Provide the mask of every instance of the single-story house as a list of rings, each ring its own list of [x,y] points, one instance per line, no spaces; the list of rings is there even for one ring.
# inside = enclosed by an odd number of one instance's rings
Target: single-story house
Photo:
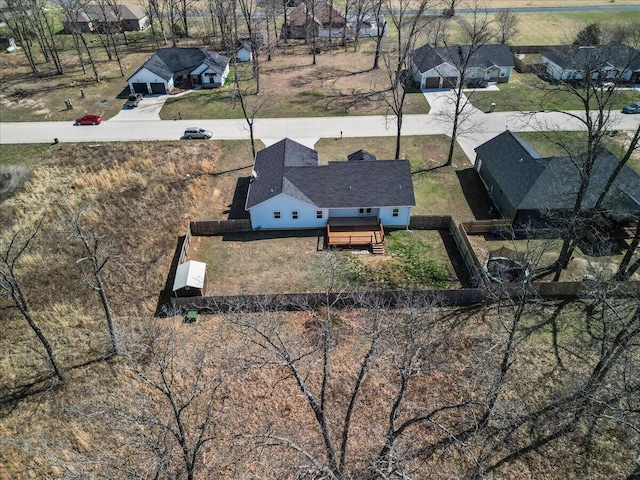
[[[229,58],[225,56],[199,48],[166,48],[160,50],[150,58],[128,79],[130,93],[155,94],[170,94],[175,85],[184,85],[189,88],[199,84],[203,88],[223,87],[229,72]]]
[[[81,32],[86,33],[93,32],[97,29],[106,30],[109,28],[113,31],[142,31],[150,26],[149,18],[147,14],[135,7],[126,5],[118,4],[113,7],[108,5],[102,6],[96,4],[90,3],[75,11],[73,19],[67,18],[63,19],[63,26],[66,33],[71,33],[76,29]]]
[[[554,157],[542,158],[536,150],[511,131],[507,130],[476,148],[475,168],[494,204],[503,217],[513,219],[514,225],[545,224],[549,218],[561,216],[562,212],[570,212],[574,207],[580,180],[576,166],[573,162],[580,162],[582,157]],[[607,216],[617,222],[624,222],[640,214],[640,175],[625,165],[605,198],[602,206]],[[586,211],[594,207],[595,203],[619,161],[617,157],[609,152],[603,152],[596,160],[582,207]]]
[[[335,6],[330,5],[326,0],[308,0],[302,2],[292,10],[286,24],[282,26],[283,33],[283,37],[291,39],[307,39],[315,37],[328,38],[342,38],[345,28],[350,29],[346,22],[345,13]],[[348,37],[354,35],[347,33]],[[314,2],[313,6],[310,2]]]
[[[410,166],[408,160],[377,160],[369,152],[361,151],[351,155],[349,161],[329,162],[326,166],[318,163],[318,152],[290,139],[286,138],[257,153],[247,196],[246,207],[254,230],[269,229],[303,229],[324,228],[328,225],[338,225],[342,228],[364,224],[375,225],[380,230],[384,227],[402,228],[408,225],[415,201]]]
[[[180,297],[205,296],[206,288],[206,263],[190,260],[177,266],[172,292],[173,296]]]
[[[546,73],[555,80],[562,81],[583,80],[586,76],[598,81],[615,80],[634,83],[640,83],[640,51],[624,45],[603,45],[599,46],[568,46],[560,48],[546,49],[541,52],[541,63],[546,66]]]
[[[251,44],[249,41],[243,41],[240,41],[236,50],[236,58],[238,62],[248,62],[252,61],[253,55]]]
[[[388,27],[384,16],[380,15],[377,19],[375,15],[369,13],[365,13],[360,20],[360,25],[358,31],[359,37],[378,37],[378,28],[381,28],[381,35],[385,37],[388,36]],[[351,32],[355,32],[358,27],[358,19],[356,15],[350,15],[347,17],[348,31]]]
[[[458,88],[461,81],[461,58],[466,58],[470,49],[469,45],[443,47],[434,47],[430,44],[426,44],[412,52],[410,59],[410,67],[413,79],[420,89]],[[464,81],[471,84],[485,82],[505,83],[509,81],[511,73],[515,65],[511,51],[509,46],[504,44],[490,44],[479,47],[477,51],[472,54],[466,69]]]

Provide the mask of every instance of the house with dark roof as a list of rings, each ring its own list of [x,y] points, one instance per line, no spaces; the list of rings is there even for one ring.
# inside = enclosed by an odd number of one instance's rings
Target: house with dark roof
[[[72,12],[73,18],[66,17],[63,21],[63,26],[66,33],[72,33],[76,30],[83,32],[94,32],[96,29],[116,31],[142,31],[150,26],[149,16],[137,7],[121,4],[101,6],[93,3],[89,3],[78,9]]]
[[[306,0],[297,5],[291,12],[287,21],[282,28],[282,34],[283,38],[296,39],[306,39],[315,37],[328,38],[342,38],[345,28],[347,28],[347,36],[354,36],[351,27],[347,23],[344,11],[340,10],[336,5],[330,4],[325,0]]]
[[[240,40],[236,48],[236,58],[238,62],[248,62],[252,61],[253,55],[252,49],[251,42],[247,40]]]
[[[541,54],[541,63],[545,65],[547,75],[558,81],[576,81],[588,78],[598,81],[610,81],[614,80],[636,84],[640,82],[640,51],[624,45],[576,46],[575,45],[543,50]]]
[[[479,47],[470,57],[466,70],[464,79],[461,79],[462,62],[469,54],[470,45],[442,47],[437,47],[427,44],[411,52],[410,65],[412,77],[420,89],[457,88],[462,80],[471,84],[479,84],[485,82],[505,83],[509,81],[511,73],[515,65],[509,46],[504,44],[490,44]]]
[[[318,152],[290,139],[286,138],[256,153],[252,177],[247,196],[246,209],[249,213],[253,229],[300,229],[323,228],[330,224],[338,229],[346,229],[364,225],[372,225],[380,231],[383,227],[407,227],[415,201],[410,166],[408,160],[375,160],[375,156],[363,151],[358,152],[347,161],[336,161],[320,166],[318,159]]]
[[[160,50],[146,61],[128,80],[130,92],[146,94],[170,94],[175,85],[183,85],[189,88],[200,86],[204,88],[213,88],[223,86],[229,72],[229,58],[225,56],[199,48],[166,48]]]
[[[513,219],[514,225],[547,224],[550,218],[557,218],[573,209],[580,184],[579,167],[584,157],[541,157],[536,150],[511,131],[507,130],[476,148],[475,168],[494,204],[503,217]],[[640,175],[625,165],[612,185],[602,205],[605,215],[617,223],[623,223],[640,215]],[[592,209],[619,162],[619,158],[609,152],[603,152],[595,162],[582,207],[586,211]]]

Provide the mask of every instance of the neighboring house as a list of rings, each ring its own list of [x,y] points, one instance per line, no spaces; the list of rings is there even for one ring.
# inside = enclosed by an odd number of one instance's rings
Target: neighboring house
[[[223,87],[229,72],[229,58],[225,56],[199,48],[166,48],[160,50],[150,58],[128,79],[130,93],[155,94],[170,94],[175,85],[183,85],[188,88],[199,85],[203,88]]]
[[[378,37],[378,28],[382,28],[381,34],[386,37],[388,34],[388,29],[385,18],[382,14],[377,20],[374,14],[365,14],[360,22],[360,27],[358,33],[359,37]],[[347,17],[348,31],[352,34],[355,32],[358,26],[357,18],[354,14]]]
[[[72,22],[68,18],[63,21],[63,26],[66,33],[72,33],[74,28],[84,33],[92,32],[99,28],[102,32],[110,28],[113,31],[142,31],[150,26],[149,17],[138,8],[126,5],[115,5],[117,12],[110,6],[106,5],[102,7],[96,4],[88,4],[75,12],[75,16]]]
[[[461,80],[461,58],[466,58],[469,51],[470,45],[443,47],[435,47],[427,44],[411,52],[411,72],[414,80],[420,89],[457,88],[462,80],[471,84],[486,82],[504,83],[509,81],[511,73],[515,65],[509,46],[504,44],[493,44],[481,46],[471,57],[465,73],[465,78]]]
[[[238,62],[248,62],[252,61],[253,54],[252,53],[251,43],[248,41],[241,41],[238,46],[236,50],[236,58]]]
[[[409,222],[411,210],[415,203],[410,167],[408,160],[375,160],[375,156],[363,151],[357,152],[350,157],[351,161],[331,162],[327,165],[318,165],[318,152],[287,138],[257,153],[246,203],[246,209],[249,213],[253,230],[268,229],[298,229],[325,228],[329,222],[337,220],[347,225],[357,224],[367,220],[371,224],[387,227],[406,227]]]
[[[283,37],[291,39],[306,39],[315,37],[328,38],[342,38],[345,27],[349,30],[351,28],[347,25],[344,12],[324,0],[307,0],[306,2],[302,2],[290,12],[287,24],[283,25]],[[353,36],[353,33],[348,32],[347,36]],[[310,2],[314,2],[313,6]]]
[[[203,296],[206,291],[206,263],[191,260],[183,263],[177,266],[172,292],[173,296],[182,297]]]
[[[483,182],[491,199],[503,217],[513,219],[514,225],[539,224],[546,225],[549,218],[571,211],[575,203],[580,180],[576,167],[568,157],[557,157],[541,158],[537,151],[515,134],[508,130],[475,149],[477,155],[475,164],[475,168]],[[640,214],[640,175],[625,165],[602,203],[606,214],[616,222],[624,222]],[[614,169],[619,162],[618,158],[609,152],[604,152],[596,160],[583,204],[583,210],[588,210],[593,207]],[[579,161],[581,157],[576,157],[573,161]]]
[[[571,46],[542,50],[541,55],[541,63],[546,66],[546,73],[555,80],[561,81],[584,80],[585,75],[596,81],[616,80],[634,83],[640,83],[640,51],[624,45],[612,45],[610,46]]]

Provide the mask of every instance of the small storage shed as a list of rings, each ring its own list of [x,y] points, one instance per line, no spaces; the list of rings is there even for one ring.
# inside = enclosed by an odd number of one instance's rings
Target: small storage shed
[[[178,265],[176,272],[173,288],[173,296],[181,297],[204,296],[206,288],[206,263],[191,260]]]

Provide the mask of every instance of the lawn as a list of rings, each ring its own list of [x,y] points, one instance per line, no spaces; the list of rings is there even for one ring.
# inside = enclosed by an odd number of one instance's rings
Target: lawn
[[[584,132],[519,132],[518,136],[529,143],[539,152],[542,157],[559,156],[563,156],[567,155],[567,150],[560,145],[571,145],[573,151],[583,151],[587,148],[581,145],[585,140]],[[631,133],[622,131],[614,135],[608,136],[604,138],[605,146],[613,153],[622,157],[624,149],[628,147],[630,141]],[[640,174],[640,150],[637,149],[632,155],[627,165]]]
[[[371,70],[372,56],[368,54],[329,50],[317,56],[317,65],[312,65],[310,56],[303,45],[293,44],[285,48],[277,49],[270,62],[263,59],[261,64],[260,85],[260,96],[253,95],[255,87],[251,78],[251,69],[246,64],[236,72],[241,82],[241,91],[251,93],[247,97],[250,111],[255,112],[255,117],[272,118],[359,115],[385,114],[389,112],[389,107],[380,95],[371,95],[372,91],[388,88],[384,66],[377,70]],[[236,85],[230,81],[221,89],[195,91],[183,96],[170,98],[165,104],[161,112],[161,119],[242,118],[243,114],[240,104],[232,97]],[[405,101],[405,113],[429,113],[429,104],[419,91],[410,91]]]
[[[560,110],[583,110],[584,107],[576,96],[561,90],[559,86],[550,84],[533,73],[519,73],[513,70],[509,82],[498,85],[500,91],[490,91],[476,90],[467,94],[473,105],[483,111],[488,111],[491,104],[496,103],[495,111],[533,111],[549,109]],[[639,94],[634,90],[620,90],[611,109],[617,110],[630,103],[638,100]]]

